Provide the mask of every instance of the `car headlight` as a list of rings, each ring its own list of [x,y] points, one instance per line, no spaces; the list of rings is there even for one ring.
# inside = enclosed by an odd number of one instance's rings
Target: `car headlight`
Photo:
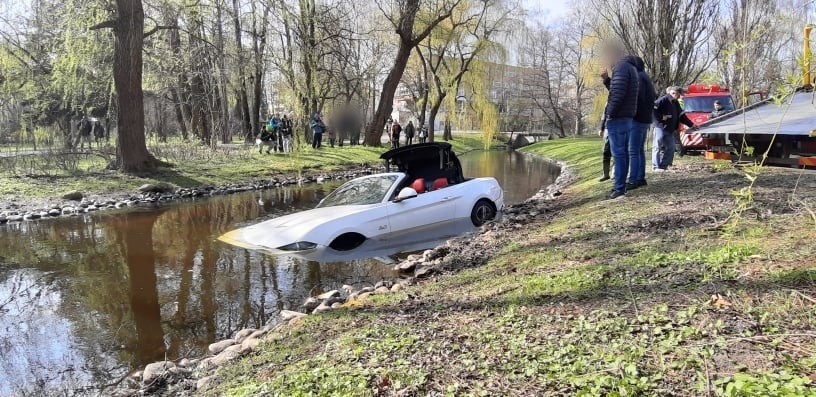
[[[278,247],[279,250],[286,251],[299,251],[310,250],[316,248],[317,244],[311,242],[302,241],[289,244],[284,246]]]

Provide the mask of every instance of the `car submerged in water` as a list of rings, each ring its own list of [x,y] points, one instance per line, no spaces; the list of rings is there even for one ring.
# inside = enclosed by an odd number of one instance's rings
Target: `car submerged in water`
[[[380,155],[385,162],[386,172],[357,178],[344,184],[328,195],[313,209],[276,218],[226,233],[219,240],[237,246],[278,254],[305,254],[319,252],[343,253],[354,251],[368,242],[380,247],[408,246],[423,240],[438,230],[462,230],[461,225],[465,223],[471,228],[480,226],[498,217],[504,206],[502,188],[494,178],[464,178],[459,160],[448,143],[424,143],[394,149]]]

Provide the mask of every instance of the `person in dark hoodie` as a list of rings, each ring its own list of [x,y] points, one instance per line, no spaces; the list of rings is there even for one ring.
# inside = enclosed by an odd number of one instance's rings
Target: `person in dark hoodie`
[[[605,49],[605,58],[609,59],[613,65],[611,77],[606,70],[601,74],[609,91],[607,105],[605,110],[606,122],[606,128],[608,135],[614,163],[614,179],[613,190],[609,196],[610,200],[625,197],[627,176],[629,169],[629,156],[628,152],[629,138],[632,127],[633,119],[637,112],[638,104],[638,72],[633,59],[627,59],[622,48],[611,46]]]
[[[684,91],[679,87],[674,86],[668,88],[665,95],[661,97],[654,102],[653,113],[653,121],[655,125],[653,149],[652,157],[653,169],[658,172],[663,172],[672,164],[675,150],[675,136],[681,122],[696,131],[698,128],[687,116],[683,111],[678,101]]]
[[[652,123],[652,119],[653,105],[656,99],[656,93],[652,81],[645,71],[645,64],[642,58],[631,56],[626,57],[627,62],[633,63],[638,71],[638,94],[637,109],[633,120],[633,124],[628,142],[629,162],[629,181],[626,186],[627,190],[631,190],[647,185],[645,170],[646,165],[645,154],[645,143],[648,130]]]

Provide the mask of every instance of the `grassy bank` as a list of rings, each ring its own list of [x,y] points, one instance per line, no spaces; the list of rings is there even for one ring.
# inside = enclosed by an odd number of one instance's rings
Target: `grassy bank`
[[[496,241],[504,248],[484,266],[446,275],[391,295],[377,295],[326,315],[310,316],[284,332],[270,336],[260,352],[220,371],[221,385],[209,394],[244,395],[424,395],[431,391],[452,395],[665,395],[790,396],[814,395],[816,374],[816,279],[813,207],[816,177],[789,170],[768,170],[758,179],[751,201],[736,215],[731,192],[748,185],[740,172],[726,165],[705,163],[697,159],[683,159],[674,172],[649,175],[649,185],[614,203],[603,199],[610,186],[595,182],[599,168],[599,140],[561,140],[533,145],[527,151],[566,161],[579,177],[550,208],[518,232],[511,241]]]
[[[107,161],[104,157],[96,155],[62,156],[55,152],[21,156],[17,158],[0,158],[0,202],[31,199],[56,199],[69,190],[77,190],[92,194],[110,194],[133,191],[144,183],[166,182],[182,187],[192,187],[204,185],[220,185],[246,182],[274,175],[314,171],[328,171],[366,164],[379,164],[379,155],[387,149],[358,146],[348,146],[313,150],[309,148],[290,154],[259,154],[254,146],[225,145],[213,150],[194,143],[176,141],[168,143],[151,142],[149,150],[160,159],[167,162],[172,166],[159,168],[156,172],[142,175],[133,175],[105,169]],[[463,152],[483,148],[483,144],[477,136],[456,137],[452,142],[456,151]]]

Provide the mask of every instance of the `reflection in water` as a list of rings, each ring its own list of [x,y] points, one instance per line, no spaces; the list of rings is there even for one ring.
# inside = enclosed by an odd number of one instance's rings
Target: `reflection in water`
[[[379,261],[356,257],[318,258],[273,257],[232,247],[214,240],[230,230],[284,214],[313,207],[337,184],[327,184],[248,193],[132,211],[109,212],[48,221],[28,222],[0,227],[0,395],[37,391],[49,395],[113,381],[130,370],[157,359],[200,355],[209,343],[242,328],[263,326],[282,309],[295,309],[312,292],[337,288],[345,284],[371,283],[394,276],[388,266]],[[466,176],[496,176],[506,191],[508,204],[524,199],[555,178],[547,164],[519,154],[473,153],[462,157]],[[462,230],[448,230],[427,238],[429,242],[401,249],[421,249]],[[372,246],[368,256],[385,256],[394,251]]]

